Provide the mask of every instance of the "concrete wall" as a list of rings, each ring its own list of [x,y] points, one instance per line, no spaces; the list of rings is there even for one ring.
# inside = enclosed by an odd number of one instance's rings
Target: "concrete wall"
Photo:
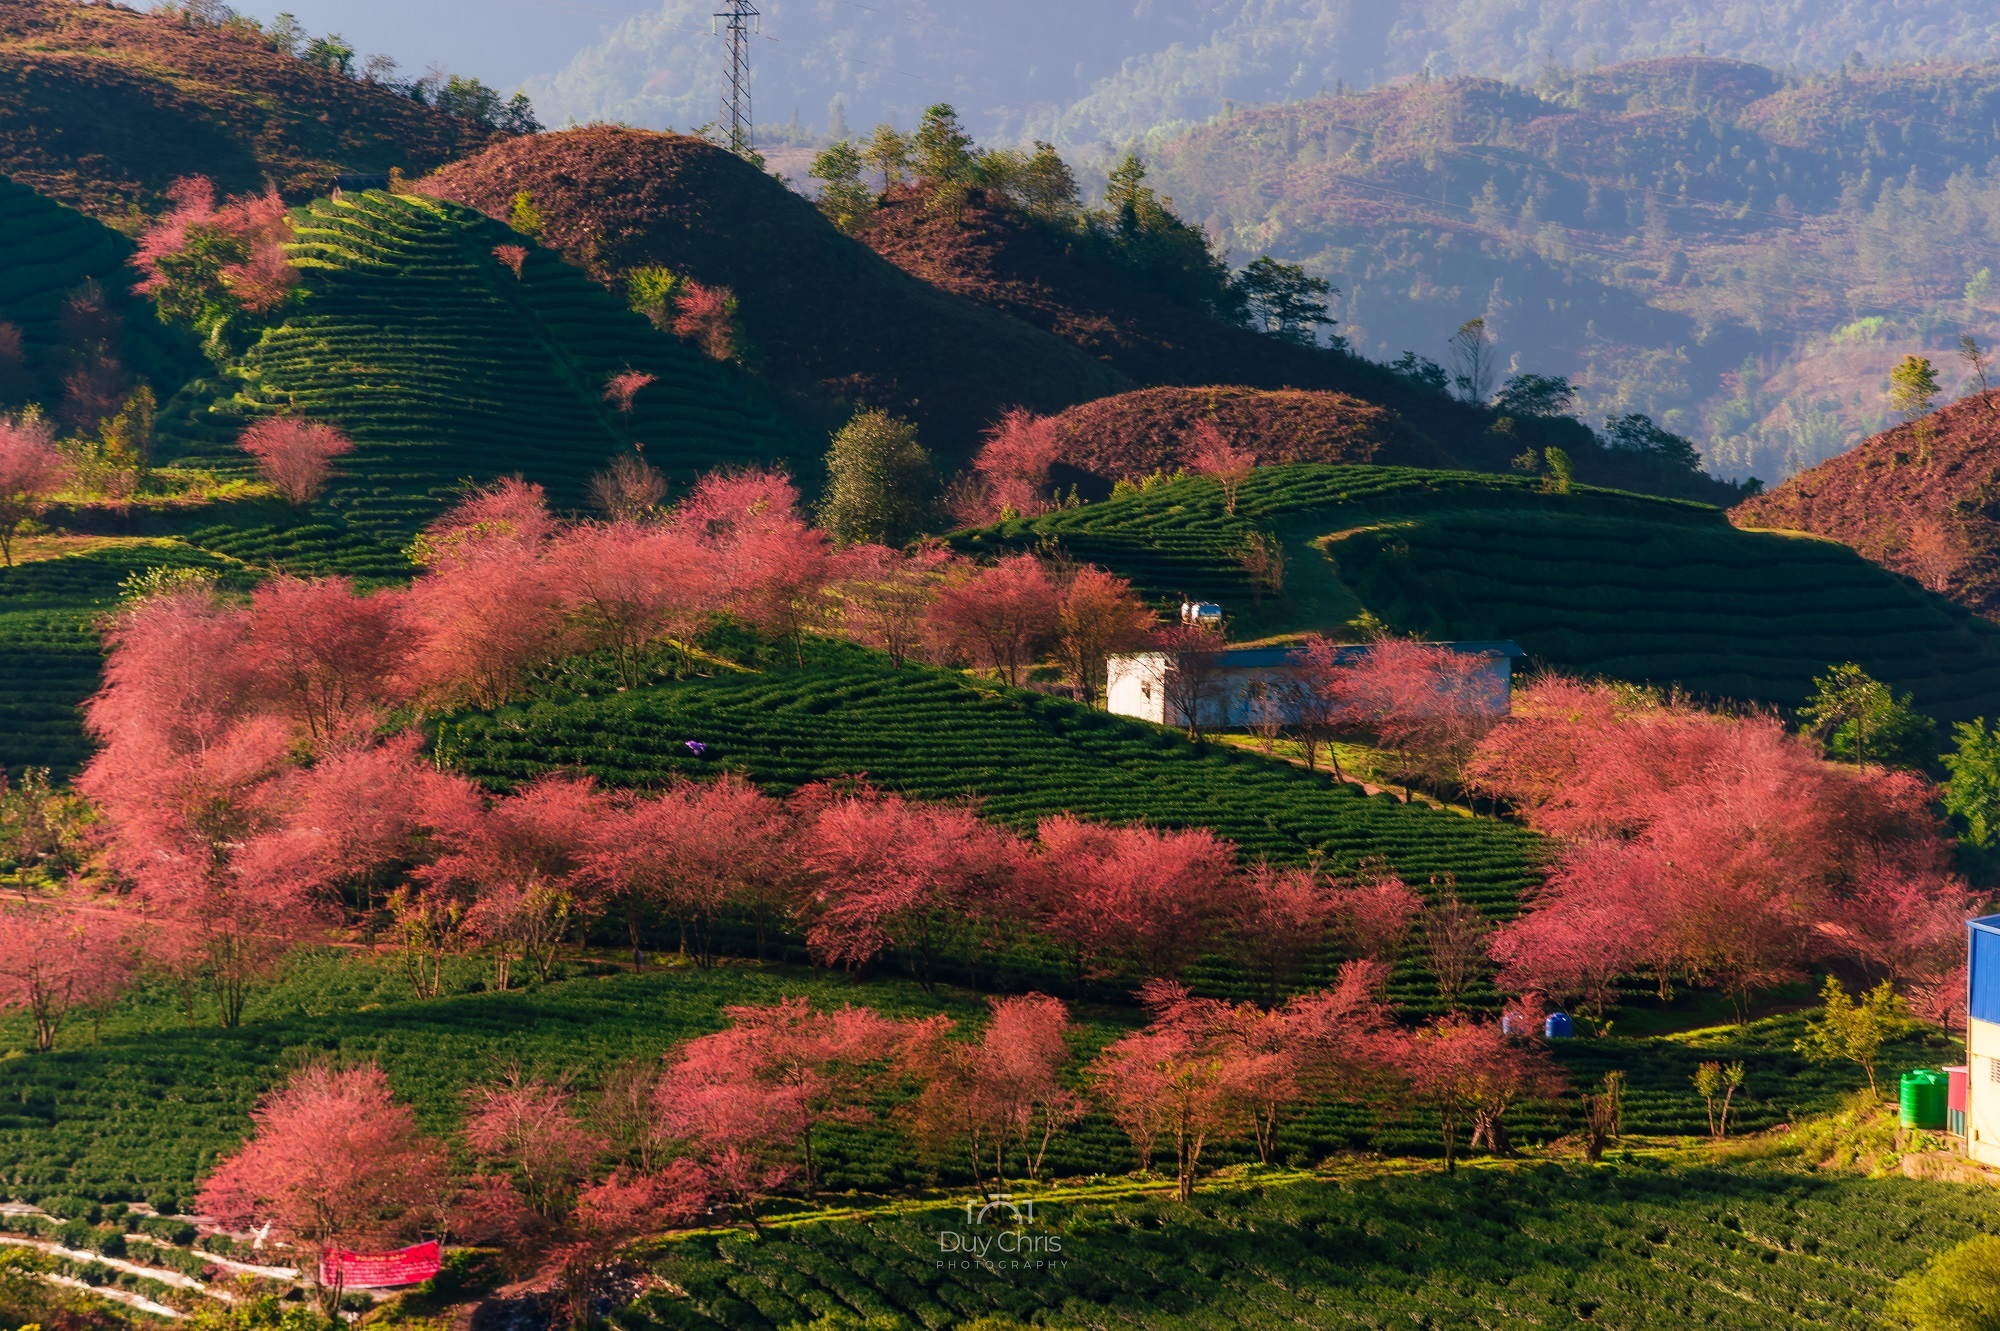
[[[1235,729],[1253,727],[1266,708],[1275,709],[1282,725],[1296,720],[1297,672],[1286,664],[1224,665],[1212,695],[1201,706],[1200,724],[1206,728]],[[1107,669],[1106,709],[1114,714],[1163,724],[1184,725],[1186,718],[1177,712],[1169,716],[1167,703],[1171,666],[1165,653],[1143,653],[1109,658]],[[1482,657],[1490,681],[1497,714],[1506,715],[1511,701],[1511,658],[1500,653]]]
[[[2000,1024],[1975,1018],[1968,1021],[1967,1038],[1967,1073],[1966,1149],[1973,1159],[1987,1165],[2000,1166]]]

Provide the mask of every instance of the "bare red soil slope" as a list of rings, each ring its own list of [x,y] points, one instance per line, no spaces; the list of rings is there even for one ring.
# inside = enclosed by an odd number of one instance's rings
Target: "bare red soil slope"
[[[1730,512],[1737,526],[1797,530],[1840,540],[1875,562],[1905,574],[1989,617],[2000,617],[2000,392],[1960,400],[1932,415],[1873,436],[1851,450],[1798,475],[1766,495],[1745,501]]]
[[[353,79],[282,53],[247,28],[187,23],[176,16],[58,0],[0,1],[0,172],[55,198],[102,216],[154,205],[175,177],[205,173],[227,192],[259,189],[268,178],[291,197],[324,192],[339,174],[383,174],[397,166],[415,175],[495,137],[486,126],[442,113],[395,91]]]
[[[831,226],[812,203],[733,155],[693,137],[597,126],[506,141],[435,173],[420,188],[506,218],[516,193],[526,191],[544,219],[542,241],[606,281],[639,267],[658,265],[736,293],[740,323],[762,368],[793,389],[898,411],[915,419],[931,449],[956,462],[970,455],[983,428],[1013,406],[1048,414],[1132,386],[1120,374],[1042,329],[919,280]]]
[[[1082,404],[1055,417],[1062,448],[1060,463],[1106,483],[1192,465],[1187,444],[1197,423],[1211,421],[1231,442],[1254,451],[1261,463],[1330,462],[1380,462],[1427,466],[1451,465],[1432,442],[1405,427],[1393,411],[1348,395],[1325,392],[1228,387],[1151,388]]]

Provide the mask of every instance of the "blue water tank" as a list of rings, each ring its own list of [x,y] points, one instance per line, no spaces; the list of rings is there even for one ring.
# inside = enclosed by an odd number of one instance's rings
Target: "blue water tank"
[[[1571,1018],[1566,1014],[1559,1011],[1550,1014],[1546,1019],[1544,1025],[1544,1034],[1547,1039],[1570,1038],[1573,1034],[1573,1024]]]

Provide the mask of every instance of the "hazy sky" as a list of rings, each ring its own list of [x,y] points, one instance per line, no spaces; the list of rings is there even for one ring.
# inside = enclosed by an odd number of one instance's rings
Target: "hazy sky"
[[[657,0],[232,0],[233,9],[266,22],[280,12],[291,12],[311,33],[339,32],[364,56],[378,52],[393,56],[413,75],[435,62],[455,72],[474,75],[508,93],[533,75],[551,75],[564,68],[579,50],[600,42],[608,30],[626,18],[658,8]]]

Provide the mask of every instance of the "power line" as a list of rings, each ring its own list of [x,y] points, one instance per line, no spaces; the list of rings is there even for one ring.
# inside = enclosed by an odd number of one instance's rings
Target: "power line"
[[[728,49],[725,61],[720,121],[727,129],[729,149],[738,156],[749,157],[754,151],[754,139],[748,41],[751,30],[760,27],[760,14],[751,0],[724,0],[727,7],[713,14],[712,19],[723,20]]]

